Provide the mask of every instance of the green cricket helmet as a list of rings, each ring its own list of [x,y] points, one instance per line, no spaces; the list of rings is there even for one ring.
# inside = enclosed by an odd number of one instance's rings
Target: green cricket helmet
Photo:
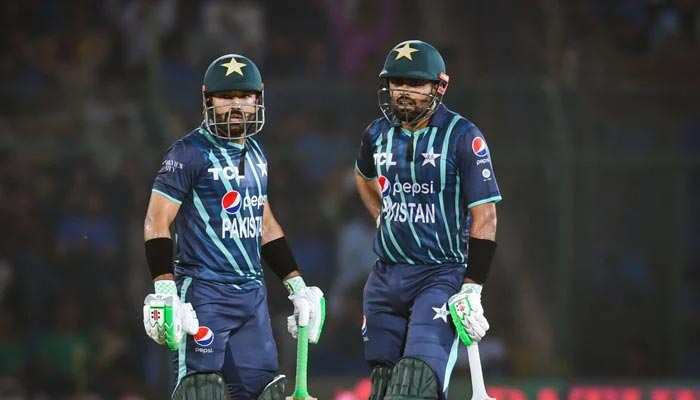
[[[432,113],[442,101],[449,82],[444,61],[438,50],[429,44],[419,40],[408,40],[395,45],[387,56],[382,70],[379,75],[380,85],[378,92],[378,98],[379,106],[386,118],[391,122],[394,117],[405,123],[413,124]],[[428,81],[433,83],[433,89],[429,96],[428,104],[423,107],[416,107],[411,113],[405,108],[401,111],[393,99],[389,83],[390,78],[399,78],[420,81]],[[401,89],[401,92],[422,94],[415,91]]]
[[[202,89],[204,124],[212,135],[228,140],[246,138],[261,132],[265,122],[264,87],[260,71],[253,61],[244,56],[236,54],[226,54],[213,61],[208,67],[205,74]],[[216,107],[219,111],[218,115],[210,99],[218,94],[222,94],[233,91],[254,92],[256,96],[255,104],[232,103],[225,112],[221,112],[222,107]],[[243,112],[243,106],[254,106],[254,112]],[[232,116],[236,117],[243,122],[231,122]]]

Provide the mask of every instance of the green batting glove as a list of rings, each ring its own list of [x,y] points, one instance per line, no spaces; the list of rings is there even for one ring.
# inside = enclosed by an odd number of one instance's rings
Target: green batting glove
[[[464,344],[468,346],[475,342],[479,342],[484,336],[489,328],[489,324],[484,315],[484,311],[481,302],[481,296],[482,286],[474,283],[466,283],[462,285],[460,292],[450,297],[448,303],[451,317],[460,338]]]
[[[308,326],[308,341],[311,343],[317,343],[320,339],[325,320],[325,315],[326,311],[324,294],[317,286],[307,287],[301,275],[285,280],[284,284],[290,294],[288,298],[294,303],[294,315],[288,317],[287,322],[287,328],[289,333],[295,338],[297,338],[298,332],[298,326]]]
[[[184,334],[196,334],[199,326],[196,314],[190,303],[182,303],[177,295],[177,290],[174,281],[170,280],[154,281],[155,294],[149,294],[144,301],[144,327],[149,337],[160,344],[166,344],[170,350],[177,350]]]

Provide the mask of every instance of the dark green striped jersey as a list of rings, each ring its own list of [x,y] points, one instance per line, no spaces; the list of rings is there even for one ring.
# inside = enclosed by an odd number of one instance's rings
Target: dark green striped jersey
[[[412,264],[436,264],[457,263],[466,264],[470,223],[469,208],[481,204],[501,201],[501,196],[496,180],[489,151],[483,135],[475,125],[463,117],[449,110],[442,103],[434,113],[427,127],[414,132],[404,129],[397,123],[391,123],[384,118],[377,119],[365,130],[356,162],[356,169],[366,180],[377,178],[383,199],[380,225],[374,239],[374,250],[381,260],[387,263]]]
[[[246,139],[245,146],[233,142],[215,138],[202,126],[175,142],[168,150],[154,183],[152,190],[179,204],[180,208],[174,223],[176,246],[175,274],[189,276],[199,279],[229,284],[242,289],[255,288],[262,285],[262,273],[260,255],[263,210],[267,195],[267,161],[259,142],[254,138]],[[239,164],[245,148],[245,166],[239,172]]]

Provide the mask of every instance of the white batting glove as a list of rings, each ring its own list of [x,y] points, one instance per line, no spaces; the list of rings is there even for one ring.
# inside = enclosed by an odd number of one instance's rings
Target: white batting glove
[[[159,344],[166,344],[170,350],[177,350],[184,334],[196,334],[199,328],[199,323],[195,312],[190,303],[182,303],[177,295],[177,290],[174,281],[170,280],[154,281],[155,293],[147,295],[144,301],[143,312],[143,320],[146,334]]]
[[[323,292],[316,286],[307,287],[301,276],[297,276],[286,280],[284,283],[290,293],[289,298],[294,305],[294,315],[287,317],[287,330],[296,340],[298,331],[298,325],[309,327],[309,343],[316,343],[319,341],[325,320],[325,300]],[[306,318],[300,318],[300,308],[308,308],[309,312],[308,321],[303,320]]]
[[[484,311],[481,302],[481,296],[482,286],[474,283],[466,283],[462,285],[460,292],[450,297],[448,301],[451,316],[461,340],[468,346],[475,342],[479,342],[483,338],[490,327],[488,322],[484,315]]]

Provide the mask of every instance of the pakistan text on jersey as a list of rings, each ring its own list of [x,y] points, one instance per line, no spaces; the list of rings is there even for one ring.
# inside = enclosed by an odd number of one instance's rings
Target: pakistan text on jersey
[[[435,205],[433,204],[406,202],[392,202],[386,201],[383,203],[382,212],[386,221],[421,223],[429,223],[433,224],[436,222]]]
[[[178,169],[182,170],[184,166],[182,163],[175,160],[169,159],[167,159],[162,162],[161,169],[161,171],[169,172],[173,172]]]
[[[240,219],[224,217],[222,221],[221,239],[229,238],[254,238],[262,235],[262,219],[261,215],[256,217],[244,217]]]

